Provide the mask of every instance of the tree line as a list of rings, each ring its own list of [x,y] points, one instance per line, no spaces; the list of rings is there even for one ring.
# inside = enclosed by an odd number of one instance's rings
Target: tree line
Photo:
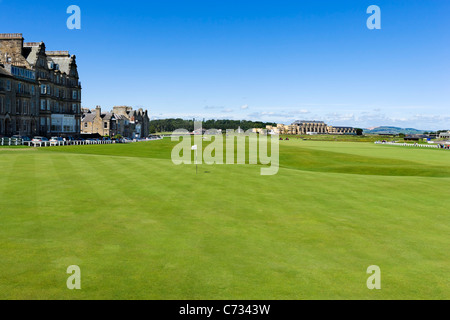
[[[254,128],[261,128],[265,129],[267,125],[276,126],[276,123],[269,123],[257,121],[239,120],[203,120],[202,125],[203,129],[220,129],[224,130],[231,129],[236,130],[240,128],[245,131]],[[167,132],[172,132],[178,129],[185,129],[191,132],[194,131],[194,120],[174,119],[162,119],[158,120],[152,120],[149,125],[150,133]]]

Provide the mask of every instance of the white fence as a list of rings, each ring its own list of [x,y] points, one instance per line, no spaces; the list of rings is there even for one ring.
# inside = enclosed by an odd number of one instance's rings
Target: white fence
[[[0,145],[3,146],[18,146],[23,145],[23,143],[22,139],[8,138],[1,138],[0,141]]]
[[[377,144],[390,145],[403,146],[412,147],[429,148],[433,148],[437,149],[442,148],[440,145],[436,144],[412,144],[404,143],[388,142],[384,142],[378,141],[374,143]],[[449,144],[445,144],[444,146],[444,150],[445,149],[449,147]]]
[[[152,141],[161,140],[164,138],[153,139],[147,138],[149,139],[135,140],[125,139],[120,141],[112,140],[83,140],[61,141],[42,141],[38,142],[28,141],[24,141],[23,139],[11,138],[0,138],[0,146],[23,146],[21,145],[32,147],[48,147],[78,145],[98,145],[119,144],[124,144],[143,141]]]
[[[52,147],[57,146],[80,145],[90,145],[111,144],[115,144],[117,141],[107,140],[95,140],[91,141],[91,140],[82,141],[78,140],[70,141],[43,141],[37,142],[29,141],[25,141],[21,139],[9,138],[0,138],[0,146],[20,146],[22,145],[32,147]]]

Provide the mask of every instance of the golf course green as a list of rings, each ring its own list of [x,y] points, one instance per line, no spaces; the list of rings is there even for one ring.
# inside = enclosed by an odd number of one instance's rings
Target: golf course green
[[[380,145],[371,143],[307,141],[300,140],[280,141],[280,170],[276,176],[260,176],[260,165],[201,165],[197,175],[194,165],[175,166],[170,159],[172,147],[177,143],[166,140],[129,144],[41,148],[0,148],[0,299],[353,299],[450,299],[450,151]],[[81,290],[69,290],[66,285],[67,269],[71,264],[81,267]],[[375,264],[381,268],[381,290],[369,290],[367,268]]]

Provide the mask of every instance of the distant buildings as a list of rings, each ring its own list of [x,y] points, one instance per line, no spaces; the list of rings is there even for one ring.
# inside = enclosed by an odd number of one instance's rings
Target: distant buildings
[[[441,133],[439,138],[442,139],[450,140],[450,131],[449,131],[445,133]]]
[[[356,129],[351,127],[338,127],[328,126],[325,122],[321,121],[310,121],[300,120],[295,122],[291,125],[278,124],[277,127],[269,126],[265,127],[270,133],[275,134],[302,135],[326,134],[343,135],[356,135],[357,133]]]
[[[0,34],[0,135],[10,136],[15,135],[25,135],[30,136],[39,135],[49,137],[53,135],[64,136],[79,136],[81,123],[81,86],[77,69],[76,58],[67,51],[47,51],[44,42],[25,43],[22,34]]]
[[[135,111],[131,107],[123,106],[114,107],[111,112],[102,113],[100,106],[97,106],[95,110],[83,109],[81,132],[83,134],[98,134],[102,136],[107,136],[112,137],[119,135],[130,138],[145,138],[149,136],[149,124],[150,120],[147,112],[142,109]]]

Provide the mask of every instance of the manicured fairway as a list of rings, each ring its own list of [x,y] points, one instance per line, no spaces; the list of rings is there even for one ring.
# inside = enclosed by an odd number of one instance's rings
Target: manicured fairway
[[[39,149],[0,149],[0,299],[450,299],[450,151],[407,148],[362,143],[305,141],[298,140],[282,141],[280,151],[281,168],[277,176],[260,176],[260,166],[240,165],[201,166],[197,176],[194,166],[174,166],[170,159],[172,142],[166,140],[126,145],[81,146]],[[66,268],[71,265],[81,266],[83,290],[71,291],[66,288]],[[366,288],[366,268],[372,265],[381,266],[383,289],[371,291]]]

